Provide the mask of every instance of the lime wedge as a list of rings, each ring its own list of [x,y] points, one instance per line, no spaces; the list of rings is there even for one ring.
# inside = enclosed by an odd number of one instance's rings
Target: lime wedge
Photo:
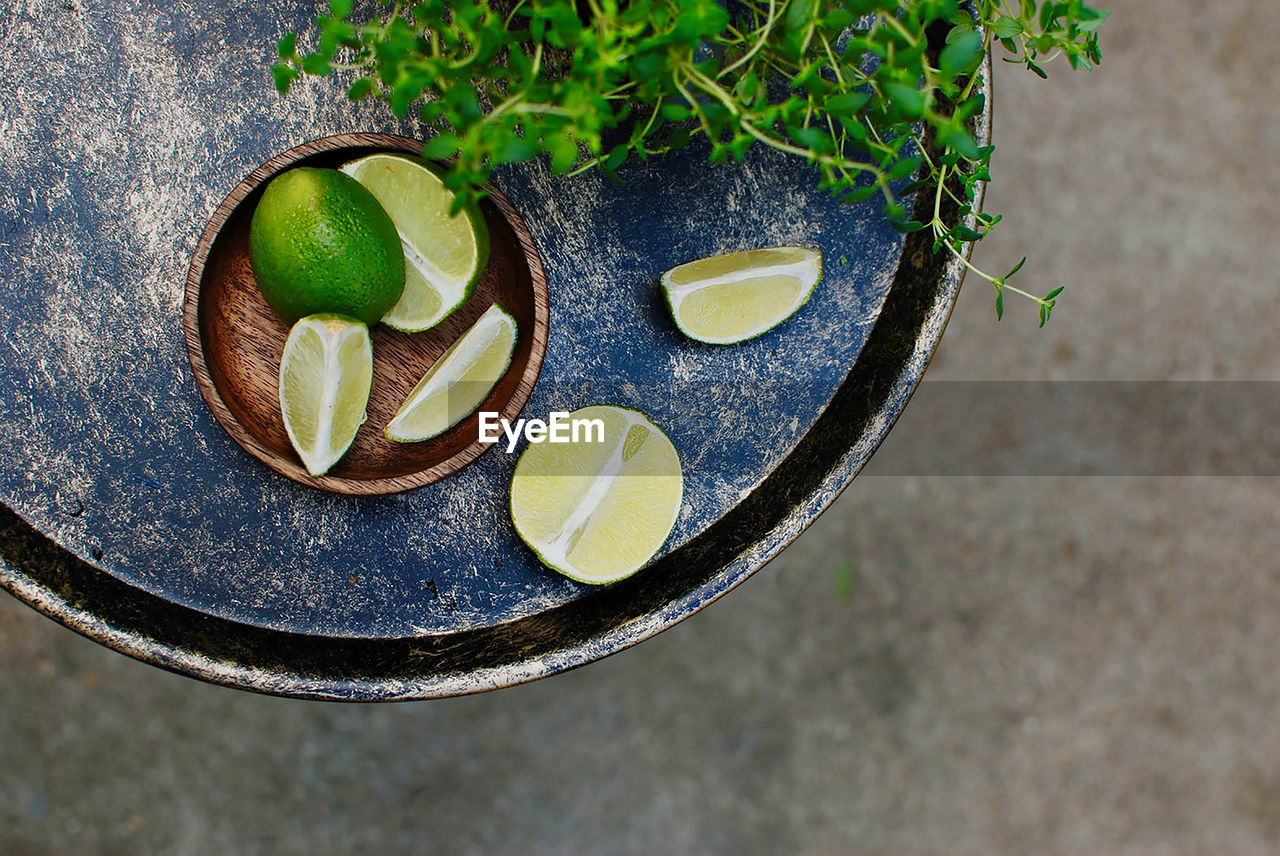
[[[367,326],[361,322],[340,315],[318,314],[302,318],[292,327],[284,348],[280,367],[279,396],[285,427],[291,443],[311,476],[322,476],[345,454],[366,416],[366,408],[372,383],[373,361],[371,342]]]
[[[439,358],[410,393],[384,431],[385,437],[396,442],[418,442],[439,435],[467,417],[479,407],[506,372],[511,363],[517,336],[515,320],[501,306],[494,304],[456,341]]]
[[[684,480],[678,455],[669,438],[642,412],[617,406],[595,405],[569,413],[570,426],[574,420],[599,420],[603,427],[603,440],[588,427],[578,432],[572,443],[530,443],[517,464],[511,486],[511,513],[516,530],[544,564],[581,583],[606,584],[628,577],[650,560],[667,540],[681,509]]]
[[[661,285],[676,326],[690,338],[709,344],[731,344],[757,337],[785,321],[806,302],[822,276],[822,253],[812,249],[788,246],[732,253],[711,257],[674,267],[661,276]]]
[[[439,175],[423,161],[400,155],[376,154],[349,163],[340,168],[370,191],[388,213],[399,234],[405,256],[406,284],[399,301],[381,319],[395,329],[411,332],[432,328],[469,299],[488,261],[491,240],[482,214],[474,204],[453,217],[448,213],[456,195],[444,185]]]

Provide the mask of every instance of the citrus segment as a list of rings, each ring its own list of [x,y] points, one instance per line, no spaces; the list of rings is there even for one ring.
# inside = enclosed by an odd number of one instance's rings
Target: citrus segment
[[[456,195],[445,186],[438,173],[426,163],[403,155],[375,154],[346,164],[342,169],[372,193],[393,220],[406,258],[405,287],[401,298],[381,320],[388,325],[404,331],[420,331],[434,326],[469,299],[489,259],[490,239],[483,215],[476,205],[469,205],[456,215],[449,214]]]
[[[683,479],[679,458],[669,438],[642,412],[622,407],[600,405],[583,408],[568,415],[570,420],[601,420],[604,442],[588,442],[599,435],[584,431],[580,442],[530,444],[517,464],[511,487],[511,513],[517,532],[546,565],[575,580],[598,585],[623,580],[647,563],[665,543],[679,514],[683,493]]]
[[[321,314],[305,317],[294,325],[285,344],[280,367],[279,397],[286,433],[310,475],[319,476],[328,471],[348,450],[366,416],[366,408],[372,383],[373,362],[371,342],[366,324],[343,316]]]
[[[800,247],[776,247],[711,257],[675,267],[663,274],[661,284],[667,303],[677,327],[690,338],[710,344],[732,344],[756,337],[784,322],[807,301],[822,276],[821,255],[818,251]]]
[[[467,417],[481,405],[510,366],[517,338],[516,321],[501,306],[494,304],[435,362],[407,397],[384,431],[385,437],[396,442],[418,442],[439,435]]]

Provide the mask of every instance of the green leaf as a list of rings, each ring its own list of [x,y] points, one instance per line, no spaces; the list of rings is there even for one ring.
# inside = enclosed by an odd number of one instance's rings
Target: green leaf
[[[969,73],[980,64],[984,53],[983,37],[977,31],[968,31],[944,48],[939,55],[939,66],[944,75],[953,76]]]
[[[1093,68],[1093,64],[1085,53],[1081,52],[1070,52],[1068,55],[1068,61],[1073,70],[1082,71],[1088,71]]]
[[[836,8],[827,12],[823,20],[823,26],[832,30],[839,31],[843,30],[850,26],[855,20],[855,16],[853,12],[846,8]]]
[[[330,0],[330,10],[332,15],[336,18],[343,19],[351,14],[355,0]]]
[[[469,124],[480,119],[484,114],[474,89],[468,86],[458,85],[450,88],[445,94],[446,106],[452,121],[456,116],[455,125]],[[408,84],[413,84],[413,80],[409,78],[404,81]]]
[[[531,142],[521,137],[512,136],[502,140],[494,154],[493,161],[499,164],[504,164],[521,162],[531,159],[537,152],[536,146]]]
[[[738,134],[732,139],[728,145],[728,149],[730,153],[736,161],[741,162],[744,160],[746,153],[755,143],[755,139],[747,134]]]
[[[925,102],[924,93],[913,87],[898,83],[887,83],[884,88],[891,102],[897,107],[900,112],[909,117],[919,118],[923,113]]]
[[[995,307],[997,318],[997,320],[1001,320],[1003,316],[1003,290],[998,288],[995,303]]]
[[[302,70],[309,74],[320,76],[329,74],[331,70],[331,63],[330,59],[318,53],[313,53],[306,56],[302,62]]]
[[[975,28],[972,19],[965,15],[960,15],[961,20],[956,21],[946,34],[945,40],[945,44],[951,44],[962,36],[969,33],[973,33]]]
[[[364,98],[372,91],[374,84],[374,79],[366,77],[355,80],[350,86],[347,94],[350,101],[358,101]]]
[[[1082,32],[1087,33],[1091,33],[1097,30],[1110,16],[1110,10],[1094,10],[1086,8],[1086,14],[1091,14],[1093,17],[1086,18],[1083,14],[1077,24],[1077,28]]]
[[[815,153],[820,153],[828,148],[832,142],[828,131],[810,127],[788,127],[787,132],[792,140],[801,146],[811,150]]]
[[[623,144],[612,149],[604,164],[605,168],[610,171],[614,171],[624,163],[630,151],[630,146]]]
[[[791,0],[785,21],[786,28],[793,31],[801,30],[809,25],[816,15],[819,0]]]
[[[837,596],[840,600],[847,601],[853,600],[856,586],[856,572],[852,560],[847,559],[835,570],[835,587]]]
[[[546,142],[551,156],[551,166],[554,173],[561,174],[568,171],[577,163],[580,153],[578,144],[566,136],[554,137]]]
[[[900,160],[891,167],[888,171],[888,177],[892,180],[897,180],[913,175],[919,168],[923,162],[923,158],[919,156],[915,156]]]
[[[865,92],[852,92],[836,95],[828,98],[823,106],[826,112],[836,117],[852,117],[867,104],[870,99],[870,94]]]
[[[840,201],[848,203],[858,203],[866,201],[876,195],[880,191],[877,186],[873,185],[851,191],[840,196]]]
[[[868,137],[868,132],[867,127],[855,119],[849,118],[840,118],[840,124],[850,140],[856,144],[862,144]]]
[[[427,141],[423,148],[422,157],[432,160],[440,160],[452,157],[458,153],[461,141],[457,135],[450,133],[441,133]]]
[[[1025,31],[1022,22],[1006,15],[999,18],[993,23],[991,29],[995,37],[999,39],[1008,39],[1020,35]]]
[[[1064,291],[1064,287],[1059,287],[1054,289],[1045,295],[1044,299],[1047,301],[1051,301]]]
[[[287,93],[293,80],[297,78],[298,74],[297,70],[290,66],[282,64],[277,64],[272,67],[272,72],[274,83],[278,91],[282,94]]]
[[[298,39],[298,35],[294,32],[290,32],[280,39],[278,46],[278,54],[281,59],[289,59],[296,56],[296,46]]]
[[[980,154],[976,143],[968,132],[957,128],[949,130],[940,136],[940,142],[950,150],[972,160],[978,159]]]
[[[438,101],[431,101],[421,106],[420,115],[422,122],[428,125],[432,125],[440,119],[444,111],[444,105]]]

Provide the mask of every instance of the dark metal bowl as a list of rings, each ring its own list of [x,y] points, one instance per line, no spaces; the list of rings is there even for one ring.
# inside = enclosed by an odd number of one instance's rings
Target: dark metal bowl
[[[0,587],[94,641],[161,667],[220,684],[266,693],[340,700],[422,699],[482,691],[545,677],[634,645],[694,613],[748,578],[801,533],[848,485],[887,434],[922,375],[942,334],[963,277],[963,265],[933,252],[927,232],[905,237],[854,334],[856,341],[820,401],[795,400],[815,413],[794,439],[778,440],[760,476],[740,495],[726,487],[711,519],[698,507],[670,550],[629,580],[603,588],[577,587],[544,574],[516,545],[503,547],[509,566],[479,573],[479,552],[459,595],[497,606],[406,633],[385,611],[280,610],[297,578],[266,594],[234,575],[234,553],[218,567],[146,561],[85,527],[126,526],[159,557],[209,538],[200,513],[228,501],[216,492],[174,500],[168,490],[204,490],[244,456],[204,413],[192,379],[172,367],[185,363],[181,335],[158,332],[126,343],[138,361],[128,368],[190,414],[192,438],[169,433],[148,453],[147,396],[111,388],[126,369],[56,365],[33,330],[55,330],[49,293],[85,286],[86,306],[106,312],[112,305],[98,288],[131,288],[128,271],[155,260],[178,287],[206,216],[239,176],[294,140],[364,124],[395,131],[374,108],[311,95],[311,113],[276,98],[266,83],[250,97],[217,84],[262,64],[256,55],[227,50],[224,40],[267,45],[279,24],[273,11],[221,11],[155,31],[155,46],[206,70],[188,92],[162,76],[133,74],[108,56],[73,61],[102,64],[65,77],[59,97],[29,102],[0,90],[0,109],[13,118],[25,156],[0,163],[0,180],[47,205],[8,230],[0,272],[16,295],[7,332],[35,353],[0,358]],[[637,270],[696,257],[710,247],[743,248],[766,239],[745,229],[715,190],[741,177],[675,161],[649,165],[620,193],[592,184],[591,229],[616,229],[608,223],[645,222],[644,233],[583,235],[575,197],[552,196],[536,170],[499,174],[497,181],[539,236],[551,289],[551,346],[531,406],[586,404],[556,347],[557,332],[584,323],[564,296],[575,293],[574,258],[609,240],[615,253],[635,248]],[[755,201],[773,221],[793,229],[817,192],[790,166],[764,158],[747,163],[755,181],[795,192]],[[650,343],[632,355],[637,366],[678,347],[695,363],[717,352],[697,350],[669,331],[653,336],[662,314],[652,306],[640,320],[630,308],[603,319],[599,333],[617,347],[643,327]],[[137,182],[161,188],[167,174],[180,177],[190,211],[154,204],[143,213],[182,231],[167,238],[162,229],[130,230]],[[744,348],[798,371],[821,343],[801,338],[802,317]],[[396,501],[433,508],[443,483],[395,498],[338,498],[364,526],[407,510]],[[829,272],[839,272],[838,247],[849,246],[852,262],[814,300],[830,300],[861,262],[854,249],[864,222],[831,225],[808,224],[826,236]],[[399,559],[337,569],[318,596],[342,605],[343,585],[361,593],[359,573],[384,574],[388,592],[405,583]],[[645,193],[687,192],[698,209],[702,231],[682,231],[679,219],[654,220]],[[155,146],[150,111],[204,126],[207,134],[175,137],[186,172],[168,172],[174,155]],[[56,449],[99,455],[101,470],[90,490],[61,477]],[[136,153],[118,163],[100,154],[96,132],[124,121]],[[289,500],[291,484],[262,468],[242,475],[270,501]],[[497,487],[509,464],[491,452],[461,474]],[[135,98],[132,111],[114,117],[89,103],[103,94]],[[497,608],[540,586],[555,595],[544,607]],[[709,386],[689,391],[685,409],[717,406]],[[378,588],[386,603],[412,611],[427,595],[416,589],[399,600]],[[108,410],[85,414],[80,396],[102,388]],[[115,19],[93,20],[95,43],[111,44]],[[73,156],[101,171],[92,182],[58,159]],[[112,428],[99,436],[68,435],[81,419]],[[60,135],[58,113],[85,117],[85,126]],[[277,554],[244,559],[288,565],[287,544],[276,540]],[[851,341],[833,337],[821,355],[830,359]],[[989,141],[989,109],[976,128],[981,142]],[[312,504],[313,513],[341,514],[344,507]],[[489,509],[485,519],[501,529],[506,518]],[[161,6],[140,2],[143,13],[164,15]],[[181,312],[162,297],[158,314]],[[742,469],[765,465],[738,454]],[[686,475],[710,458],[692,456]],[[54,374],[54,383],[41,388],[40,371]],[[446,579],[428,581],[438,599]],[[667,258],[639,258],[658,247]],[[99,74],[96,89],[78,82]],[[326,579],[312,566],[307,580]]]

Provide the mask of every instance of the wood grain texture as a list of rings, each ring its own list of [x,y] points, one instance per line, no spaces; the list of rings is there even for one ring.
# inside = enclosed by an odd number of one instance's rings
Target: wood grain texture
[[[199,241],[186,281],[183,323],[188,354],[197,385],[220,425],[249,453],[281,475],[317,488],[346,495],[388,494],[425,486],[455,474],[490,447],[478,441],[478,411],[495,411],[513,421],[530,397],[542,364],[549,331],[549,292],[540,254],[526,225],[502,192],[491,186],[480,206],[491,236],[490,260],[470,300],[436,327],[420,333],[404,333],[379,324],[373,328],[374,376],[366,421],[344,458],[324,477],[309,476],[292,448],[283,423],[278,398],[279,363],[289,328],[275,316],[260,294],[249,263],[248,235],[251,216],[267,183],[282,171],[299,166],[334,167],[376,151],[421,154],[422,142],[387,134],[342,134],[305,143],[272,159],[244,179],[217,209]],[[517,343],[510,368],[477,411],[444,434],[418,444],[389,442],[381,433],[415,385],[441,354],[495,302],[517,319]]]

